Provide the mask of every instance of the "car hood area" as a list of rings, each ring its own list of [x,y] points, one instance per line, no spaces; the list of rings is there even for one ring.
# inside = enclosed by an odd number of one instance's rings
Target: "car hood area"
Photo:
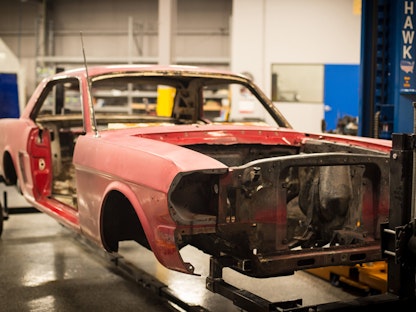
[[[293,271],[319,265],[328,265],[328,254],[341,247],[350,258],[346,263],[354,263],[354,257],[365,257],[359,260],[373,261],[379,258],[378,241],[380,237],[379,226],[388,215],[388,177],[390,141],[326,134],[307,134],[283,128],[203,125],[184,125],[172,127],[133,128],[102,132],[101,139],[120,160],[112,169],[112,173],[123,170],[129,175],[123,179],[137,181],[137,171],[146,178],[146,186],[152,186],[167,194],[169,213],[174,222],[178,249],[190,243],[208,253],[214,253],[219,248],[242,258],[231,266],[247,275],[266,277],[293,273]],[[134,159],[141,159],[141,163],[134,163]]]
[[[379,139],[323,133],[305,133],[286,128],[279,128],[264,126],[252,126],[229,124],[231,125],[218,125],[212,124],[206,125],[192,124],[194,125],[149,127],[137,128],[132,128],[120,130],[101,132],[102,136],[113,140],[119,141],[121,137],[127,138],[133,136],[133,137],[144,138],[176,145],[185,146],[194,144],[221,145],[246,144],[251,144],[255,143],[267,145],[277,145],[298,147],[301,148],[302,144],[308,140],[317,140],[321,141],[360,147],[382,152],[387,153],[391,148],[391,141]],[[108,132],[108,135],[103,134]]]

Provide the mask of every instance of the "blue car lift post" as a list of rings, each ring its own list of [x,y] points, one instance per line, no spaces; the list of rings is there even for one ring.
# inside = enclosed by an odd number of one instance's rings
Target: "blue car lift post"
[[[413,133],[413,104],[416,100],[416,77],[415,73],[416,47],[415,29],[416,25],[416,4],[414,0],[362,0],[361,51],[359,97],[359,124],[358,135],[368,137],[391,139],[392,133]]]

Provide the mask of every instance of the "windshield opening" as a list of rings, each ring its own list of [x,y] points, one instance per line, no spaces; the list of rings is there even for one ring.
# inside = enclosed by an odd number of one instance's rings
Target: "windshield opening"
[[[123,76],[97,80],[92,82],[92,98],[97,124],[99,129],[126,127],[135,127],[152,125],[156,124],[167,125],[200,123],[207,124],[223,124],[268,125],[277,126],[277,123],[267,110],[259,95],[254,94],[248,86],[236,81],[223,80],[204,77],[145,77]]]

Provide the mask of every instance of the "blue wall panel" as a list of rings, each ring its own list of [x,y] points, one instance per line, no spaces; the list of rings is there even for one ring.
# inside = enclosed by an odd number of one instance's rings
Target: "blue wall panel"
[[[338,119],[348,116],[358,117],[359,99],[359,65],[339,65],[324,65],[324,94],[325,114],[326,130],[328,131],[336,129]]]
[[[20,114],[19,111],[18,86],[17,85],[17,74],[10,74],[0,73],[0,118],[18,118]]]

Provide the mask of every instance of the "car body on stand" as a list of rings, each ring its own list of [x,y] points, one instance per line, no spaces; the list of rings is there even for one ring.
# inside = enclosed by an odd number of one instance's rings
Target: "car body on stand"
[[[0,172],[5,185],[15,185],[31,205],[111,253],[117,253],[121,241],[135,241],[151,250],[161,264],[170,269],[191,274],[199,274],[190,259],[183,259],[180,250],[187,245],[191,245],[214,257],[226,258],[227,266],[248,276],[265,277],[290,274],[297,270],[323,266],[367,262],[380,259],[380,224],[387,220],[389,208],[389,155],[392,141],[341,135],[304,133],[294,130],[275,105],[247,76],[221,71],[188,66],[115,65],[67,70],[44,79],[36,89],[20,117],[0,120]]]

